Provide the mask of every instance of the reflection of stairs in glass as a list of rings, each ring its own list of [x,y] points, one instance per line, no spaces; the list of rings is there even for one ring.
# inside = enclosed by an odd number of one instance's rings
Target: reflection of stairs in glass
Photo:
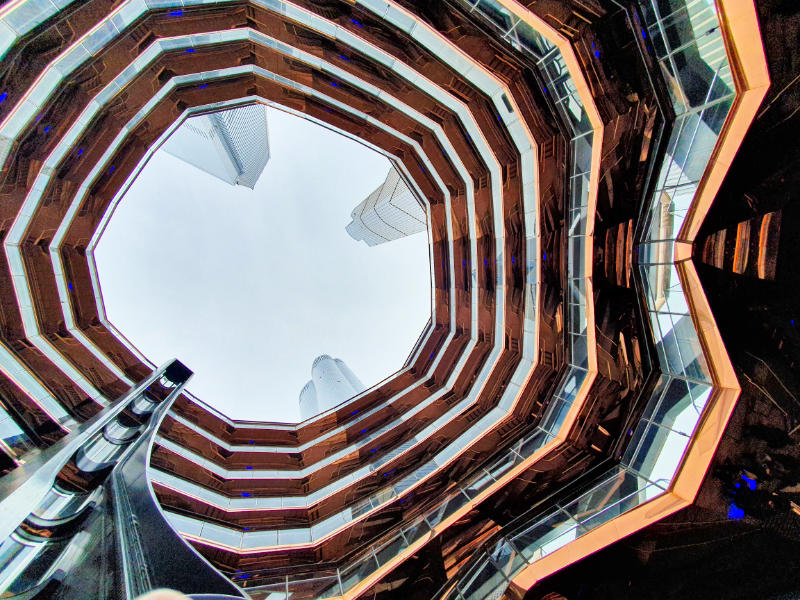
[[[732,91],[735,89],[731,70],[728,66],[720,70],[720,65],[727,63],[727,58],[724,43],[721,36],[706,35],[720,26],[715,12],[713,0],[699,0],[688,8],[691,26],[698,41],[698,52],[701,60],[707,64],[717,73],[717,77]]]
[[[605,241],[603,249],[603,268],[602,272],[608,282],[621,287],[631,287],[631,272],[633,245],[633,221],[629,220],[609,228],[605,231]]]
[[[698,243],[700,261],[720,269],[761,279],[775,280],[782,216],[782,211],[780,210],[752,218],[711,234]]]

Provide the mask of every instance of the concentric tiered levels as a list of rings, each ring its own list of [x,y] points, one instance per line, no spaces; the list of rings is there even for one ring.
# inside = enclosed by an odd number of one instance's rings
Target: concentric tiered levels
[[[207,559],[257,598],[389,597],[401,584],[424,595],[475,600],[521,591],[564,566],[693,502],[735,402],[739,388],[691,262],[692,241],[768,85],[752,2],[738,0],[644,0],[625,9],[615,2],[554,0],[521,5],[511,0],[428,2],[369,0],[213,2],[154,0],[46,2],[20,0],[0,8],[3,46],[0,130],[3,253],[0,367],[3,393],[26,441],[11,451],[20,462],[28,446],[51,444],[151,372],[153,366],[105,319],[92,253],[108,217],[149,155],[188,116],[257,101],[280,106],[365,143],[386,155],[426,202],[433,280],[431,321],[401,371],[346,403],[294,427],[230,420],[184,394],[162,423],[150,460],[150,480],[171,524]]]

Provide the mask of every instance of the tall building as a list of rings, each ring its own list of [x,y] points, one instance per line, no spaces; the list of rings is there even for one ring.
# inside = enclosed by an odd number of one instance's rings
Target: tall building
[[[0,597],[129,598],[159,586],[225,598],[420,600],[793,597],[799,592],[800,343],[797,309],[800,171],[796,3],[779,0],[478,0],[278,0],[229,3],[19,0],[0,7],[0,232],[0,387],[3,469],[0,479]],[[424,201],[432,255],[432,317],[404,366],[380,384],[304,422],[292,425],[232,420],[182,390],[191,372],[176,361],[157,368],[106,319],[92,252],[126,185],[179,120],[244,103],[272,103],[362,141],[391,159]]]
[[[266,106],[256,103],[194,116],[183,122],[163,145],[165,151],[229,184],[240,185],[253,189],[269,159],[269,138]]]
[[[301,420],[305,421],[342,403],[358,394],[367,388],[341,359],[335,359],[327,355],[321,355],[314,360],[311,371],[312,377],[303,387],[299,396],[299,403]]]
[[[384,182],[351,211],[352,222],[346,226],[347,233],[356,241],[364,241],[368,246],[373,246],[427,230],[425,211],[415,196],[403,180],[396,168],[392,165]]]

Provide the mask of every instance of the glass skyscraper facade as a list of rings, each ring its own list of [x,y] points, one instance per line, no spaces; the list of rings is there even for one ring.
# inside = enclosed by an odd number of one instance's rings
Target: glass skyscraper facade
[[[240,185],[253,189],[270,157],[268,127],[266,107],[260,104],[253,104],[190,117],[174,132],[164,145],[165,151],[229,184]]]
[[[773,209],[732,195],[751,171],[770,182],[780,179],[762,162],[737,163],[737,152],[750,152],[782,129],[754,119],[771,83],[758,18],[773,26],[751,0],[681,0],[520,2],[500,0],[427,2],[410,0],[181,2],[19,0],[0,7],[0,137],[3,261],[0,271],[0,457],[0,596],[126,599],[163,585],[194,595],[279,600],[342,598],[419,599],[553,598],[547,586],[634,534],[658,541],[659,524],[713,523],[762,518],[752,484],[771,490],[756,460],[743,471],[730,466],[745,434],[765,430],[770,410],[783,396],[766,368],[753,375],[773,402],[741,387],[737,375],[748,367],[714,320],[733,314],[718,298],[746,288],[738,302],[770,301],[759,282],[788,276],[774,250],[784,239],[771,216],[759,237],[738,226],[735,243],[723,242],[720,213]],[[251,119],[224,119],[239,110],[262,110],[276,104],[381,151],[394,164],[387,181],[356,209],[348,233],[371,244],[395,238],[384,226],[409,234],[426,228],[432,256],[432,315],[408,359],[395,374],[342,404],[320,403],[312,371],[317,414],[296,425],[235,421],[205,405],[183,389],[192,372],[178,361],[156,367],[106,318],[92,252],[120,197],[153,152],[194,118],[221,119],[244,172],[261,171],[268,141],[252,141]],[[733,282],[721,268],[701,280],[693,260],[696,244],[707,257],[731,250],[736,277],[755,255],[755,283]],[[780,326],[755,310],[775,341],[774,369],[794,348],[783,313]],[[325,355],[317,363],[356,390],[361,382]],[[796,431],[790,409],[770,444]],[[718,474],[729,470],[739,485],[723,493]],[[773,62],[783,87],[797,74]],[[792,157],[770,154],[787,178]]]
[[[352,222],[345,227],[349,235],[357,241],[364,241],[367,245],[372,246],[424,231],[427,227],[424,209],[403,180],[396,168],[392,167],[383,183],[358,205],[353,210],[351,214]]]

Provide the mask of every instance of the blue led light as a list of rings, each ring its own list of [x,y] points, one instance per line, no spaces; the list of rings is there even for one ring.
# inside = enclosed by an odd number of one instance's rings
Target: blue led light
[[[340,54],[339,57],[341,59],[346,61],[350,61],[348,60],[350,59],[345,56]]]
[[[543,252],[543,259],[545,260],[547,259],[546,254],[547,253]]]
[[[743,474],[742,474],[741,478],[745,481],[747,485],[750,490],[755,490],[757,486],[757,484],[755,478],[750,478]]]
[[[351,416],[356,414],[360,411],[356,410],[352,412],[351,415]]]
[[[195,52],[195,50],[194,48],[190,48],[185,50],[186,53],[191,53]]]
[[[243,492],[240,494],[244,497],[250,497],[251,495],[251,494],[246,492]]]
[[[77,153],[78,157],[79,156],[83,153],[84,149],[82,148],[80,148]]]
[[[645,30],[643,28],[642,32],[642,36],[643,38],[647,38],[647,35]]]
[[[248,574],[243,574],[239,576],[241,577],[239,578],[244,579],[248,578],[251,576]]]
[[[367,432],[367,429],[365,429],[361,431],[360,434],[363,434]]]
[[[208,84],[202,84],[197,87],[201,88],[204,88],[208,86]]]
[[[44,131],[44,133],[48,133],[51,129],[53,127],[49,126],[45,126]]]
[[[181,10],[177,10],[170,13],[169,12],[169,16],[181,16],[183,15],[183,11]]]
[[[738,507],[732,503],[729,508],[728,514],[728,518],[736,520],[744,517],[744,510]]]
[[[73,289],[72,283],[70,282],[68,282],[68,289],[71,290]]]
[[[115,166],[111,166],[109,170],[109,173],[111,173],[115,170]]]
[[[254,444],[254,442],[255,441],[251,440],[247,443],[252,444]]]
[[[599,57],[600,56],[600,52],[596,50],[594,53],[596,57]]]
[[[246,469],[251,470],[254,468],[251,466],[247,466]]]
[[[351,18],[351,22],[359,27],[363,27],[363,26],[360,22],[356,20]]]
[[[8,95],[7,92],[2,92],[4,93],[0,94],[0,103],[1,103],[6,99]]]
[[[332,80],[331,85],[334,87],[338,88],[340,87],[339,84],[333,81]]]

